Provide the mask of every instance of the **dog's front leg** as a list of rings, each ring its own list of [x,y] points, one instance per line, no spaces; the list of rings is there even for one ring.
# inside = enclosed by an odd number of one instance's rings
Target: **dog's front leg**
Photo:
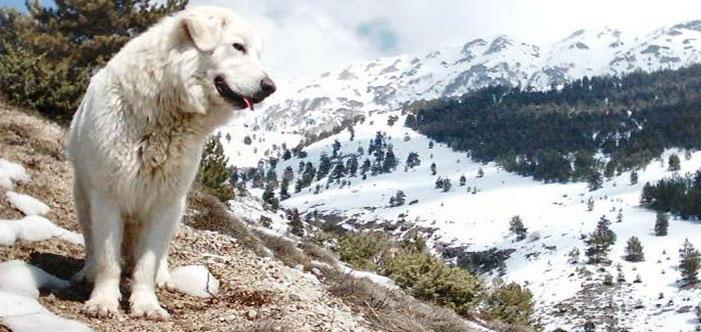
[[[102,193],[93,190],[90,196],[90,215],[93,253],[95,283],[90,298],[83,307],[83,311],[90,316],[97,317],[109,317],[117,314],[120,296],[119,284],[120,280],[120,250],[123,233],[123,226],[121,210],[114,201]]]
[[[184,198],[170,206],[151,209],[150,215],[143,220],[141,230],[137,240],[135,251],[136,264],[133,273],[132,293],[130,299],[131,315],[135,317],[144,317],[155,320],[166,320],[170,318],[166,310],[161,307],[155,293],[155,280],[157,270],[167,252],[169,242],[181,218],[185,204]]]

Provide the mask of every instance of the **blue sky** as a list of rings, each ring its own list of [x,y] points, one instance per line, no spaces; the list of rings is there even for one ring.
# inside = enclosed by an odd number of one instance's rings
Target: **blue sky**
[[[421,52],[444,46],[459,46],[475,38],[490,39],[502,33],[527,43],[544,44],[556,42],[578,29],[600,29],[607,26],[637,35],[642,35],[663,26],[701,18],[701,0],[695,0],[425,0],[190,0],[190,5],[218,5],[232,9],[252,21],[262,33],[266,44],[264,60],[279,77],[284,78],[317,74],[352,62],[405,53]],[[25,0],[0,0],[1,5],[8,4],[22,7]]]

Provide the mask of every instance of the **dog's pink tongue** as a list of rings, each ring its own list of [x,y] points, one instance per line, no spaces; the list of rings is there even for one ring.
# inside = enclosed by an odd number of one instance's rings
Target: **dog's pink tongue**
[[[252,111],[254,111],[254,105],[249,99],[244,97],[245,98],[242,98],[246,104],[248,109],[249,108]]]

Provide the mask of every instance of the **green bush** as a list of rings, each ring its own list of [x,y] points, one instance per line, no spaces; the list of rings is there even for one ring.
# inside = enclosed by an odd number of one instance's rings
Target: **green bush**
[[[163,1],[141,0],[126,1],[108,0],[95,1],[75,0],[56,1],[52,8],[43,8],[37,0],[27,0],[27,13],[22,13],[8,7],[0,9],[0,93],[11,102],[33,108],[54,119],[68,121],[74,113],[87,86],[91,72],[103,65],[128,41],[168,14],[185,8],[188,0],[171,0]]]
[[[389,243],[382,235],[375,233],[360,234],[346,233],[339,240],[339,257],[344,261],[359,269],[377,271],[381,257],[389,247]]]
[[[533,294],[526,288],[521,286],[513,282],[511,284],[499,286],[488,295],[485,301],[485,313],[506,323],[517,325],[524,325],[528,326],[532,325],[533,305]]]
[[[460,314],[467,315],[483,298],[484,286],[481,280],[472,275],[466,270],[451,266],[446,262],[425,251],[425,241],[420,237],[416,236],[412,240],[401,243],[393,242],[378,234],[359,234],[347,233],[342,236],[339,242],[339,254],[342,260],[360,269],[371,270],[394,280],[398,286],[409,291],[416,298],[433,302],[453,309]]]
[[[467,271],[459,268],[450,266],[444,261],[425,252],[402,250],[393,256],[384,258],[382,273],[394,280],[401,288],[407,289],[418,299],[428,300],[453,309],[461,315],[466,315],[482,300],[483,292],[483,283]]]
[[[223,147],[218,137],[212,137],[207,141],[203,150],[201,163],[196,177],[197,181],[202,187],[203,190],[210,194],[216,196],[221,202],[226,202],[234,198],[235,194],[233,185],[230,179],[231,172],[227,167],[228,159],[223,152]]]

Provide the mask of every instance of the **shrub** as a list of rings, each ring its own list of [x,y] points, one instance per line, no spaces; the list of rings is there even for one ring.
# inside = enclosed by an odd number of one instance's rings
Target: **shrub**
[[[412,294],[419,299],[428,300],[453,309],[459,314],[466,315],[482,300],[484,286],[481,281],[465,270],[450,266],[445,262],[427,253],[404,250],[386,260],[382,273],[396,281],[398,286],[409,289]]]
[[[511,219],[510,224],[510,226],[509,231],[517,236],[517,241],[521,241],[525,239],[527,233],[527,229],[524,225],[520,216],[515,216]]]
[[[361,234],[347,233],[342,235],[339,241],[339,255],[342,260],[357,268],[362,269],[376,271],[381,256],[389,246],[387,240],[377,233]]]
[[[644,260],[643,246],[638,238],[633,236],[627,241],[627,245],[625,249],[625,260],[632,262],[640,262]]]
[[[679,250],[680,254],[680,269],[683,280],[687,281],[689,283],[694,283],[698,281],[698,272],[701,265],[701,253],[695,249],[693,245],[686,239],[681,249]]]
[[[124,1],[88,1],[66,0],[54,2],[54,8],[42,8],[38,1],[28,1],[27,13],[23,14],[11,9],[3,9],[0,13],[0,78],[1,93],[11,102],[34,108],[46,115],[58,120],[69,120],[79,103],[92,71],[102,65],[128,41],[166,15],[185,8],[188,0],[170,0],[163,2],[146,0]],[[100,24],[94,24],[97,18]]]
[[[378,234],[344,234],[339,243],[339,252],[342,260],[347,262],[358,268],[373,270],[394,280],[399,287],[406,289],[417,298],[433,302],[453,309],[460,314],[466,315],[483,299],[484,287],[483,282],[472,275],[466,270],[453,266],[425,251],[425,243],[421,237],[415,237],[413,241],[400,244],[391,242]]]
[[[202,158],[197,175],[197,181],[207,193],[214,195],[224,203],[234,198],[234,187],[230,180],[231,172],[227,169],[228,159],[224,154],[222,145],[218,137],[212,137],[206,143],[202,153]]]
[[[526,288],[521,286],[513,282],[512,283],[498,287],[489,294],[485,301],[485,312],[491,316],[507,323],[514,324],[524,325],[528,326],[532,324],[532,316],[534,311],[533,306],[533,294]]]
[[[657,212],[655,227],[655,235],[658,236],[666,236],[668,232],[669,222],[667,214],[661,211]]]

